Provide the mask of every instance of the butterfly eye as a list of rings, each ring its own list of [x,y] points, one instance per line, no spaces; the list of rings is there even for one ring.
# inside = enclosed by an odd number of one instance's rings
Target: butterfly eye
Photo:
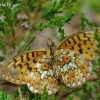
[[[56,45],[54,44],[56,43],[52,42],[52,46]]]
[[[56,44],[53,42],[50,44],[47,43],[47,46],[50,47],[54,46]]]

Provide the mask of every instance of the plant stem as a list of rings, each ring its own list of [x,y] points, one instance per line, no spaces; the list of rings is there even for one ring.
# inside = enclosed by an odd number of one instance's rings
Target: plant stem
[[[22,94],[21,90],[21,86],[18,86],[18,89],[20,100],[24,100]]]
[[[61,100],[66,97],[66,98],[75,91],[79,88],[74,88],[76,89],[73,89],[70,91],[66,93],[57,100]],[[66,99],[66,100],[67,100],[68,99]]]

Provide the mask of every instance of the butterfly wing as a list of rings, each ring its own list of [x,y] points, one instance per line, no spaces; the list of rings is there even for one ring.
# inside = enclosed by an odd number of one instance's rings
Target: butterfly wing
[[[53,65],[47,60],[49,60],[49,56],[46,52],[45,49],[37,49],[39,50],[34,50],[27,52],[24,53],[17,56],[12,60],[9,63],[6,70],[3,75],[3,79],[4,79],[12,83],[20,85],[25,84],[27,84],[29,89],[33,92],[36,93],[40,93],[40,94],[42,93],[44,88],[46,87],[47,90],[49,94],[55,93],[58,89],[58,83],[55,77],[54,76],[53,69]]]
[[[77,33],[68,37],[69,38],[65,38],[59,45],[58,43],[58,49],[62,48],[66,49],[64,48],[68,49],[73,50],[77,52],[77,51],[86,56],[91,60],[93,60],[96,56],[97,58],[97,54],[93,51],[98,48],[97,47],[96,44],[97,46],[97,42],[94,38],[95,29],[93,30],[89,31],[91,30],[89,30],[82,32]],[[100,32],[100,29],[97,31]]]
[[[55,77],[54,75],[53,66],[51,63],[47,62],[43,61],[45,62],[38,63],[40,62],[37,62],[35,68],[34,67],[34,71],[36,67],[37,69],[38,68],[36,72],[32,71],[29,76],[29,80],[27,84],[29,89],[32,91],[32,92],[41,94],[42,93],[44,88],[46,88],[46,89],[48,92],[48,94],[53,94],[58,91],[59,86],[58,88],[58,82]]]
[[[90,63],[90,60],[85,56],[77,52],[72,51],[74,50],[64,49],[60,49],[58,50],[57,50],[55,54],[57,55],[57,61],[58,67],[60,70],[61,76],[63,81],[65,85],[72,87],[76,87],[83,84],[86,80],[88,80],[89,77],[91,72],[92,67]]]

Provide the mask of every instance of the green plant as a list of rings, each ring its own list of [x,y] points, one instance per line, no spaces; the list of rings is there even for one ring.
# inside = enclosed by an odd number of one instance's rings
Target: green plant
[[[63,27],[66,23],[69,24],[71,20],[74,16],[79,10],[80,9],[74,6],[79,2],[80,2],[80,0],[76,1],[78,0],[25,0],[27,1],[21,0],[10,0],[10,6],[0,6],[0,48],[2,52],[3,55],[1,56],[0,54],[0,61],[6,61],[10,58],[6,58],[10,56],[12,58],[18,54],[22,53],[22,52],[30,50],[30,45],[36,38],[35,34],[37,31],[41,31],[45,29],[51,28],[53,31],[55,26],[60,34],[59,41],[65,38],[66,37],[65,34]],[[88,85],[88,83],[85,84],[77,89],[73,89],[66,87],[64,87],[65,94],[63,96],[59,97],[58,98],[59,94],[58,93],[54,95],[51,99],[52,100],[59,100],[65,97],[68,99],[66,100],[72,100],[74,97],[74,95],[79,96],[82,100],[86,98],[91,98],[95,100],[99,100],[100,98],[100,75],[97,73],[100,73],[100,68],[98,67],[97,69],[97,67],[93,69],[93,70],[98,77],[98,79],[93,79],[92,81],[96,80],[96,82],[92,85]],[[14,95],[14,99],[18,99],[22,100],[23,97],[26,100],[47,100],[48,98],[48,94],[45,89],[44,92],[42,95],[37,94],[33,94],[33,93],[29,91],[26,85],[22,85],[21,90],[19,86],[17,90],[16,89],[13,95]],[[82,12],[81,17],[81,29],[84,30],[87,24],[90,28],[94,28],[94,26],[89,19],[88,20]],[[26,31],[25,32],[25,33],[18,34],[17,24],[20,22],[23,22],[23,25]],[[0,90],[0,100],[11,100],[10,96],[6,93]],[[97,33],[98,33],[98,29],[95,34],[95,38],[98,42],[98,45],[97,45],[100,49],[100,38]],[[8,1],[6,0],[2,0],[1,2],[0,0],[0,4],[7,4]],[[100,58],[98,58],[98,64],[100,67]],[[98,55],[99,55],[99,51],[97,50],[95,50]],[[23,11],[25,14],[20,15]],[[74,12],[73,8],[75,7],[76,9]],[[93,94],[97,95],[94,98]],[[96,2],[94,6],[98,5]],[[94,5],[91,2],[92,6]],[[83,91],[81,94],[80,91]],[[48,7],[49,5],[50,7],[50,8]],[[64,13],[65,15],[65,16],[63,15]]]

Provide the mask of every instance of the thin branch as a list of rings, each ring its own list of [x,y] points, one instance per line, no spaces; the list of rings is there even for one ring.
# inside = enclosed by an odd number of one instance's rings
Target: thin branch
[[[39,1],[38,2],[37,7],[35,9],[33,13],[29,13],[30,20],[29,24],[30,23],[29,27],[30,33],[33,29],[34,25],[36,21],[37,18],[38,20],[38,15],[40,11],[41,6],[44,2],[41,1],[41,0]]]
[[[98,77],[98,80],[100,80],[100,64],[98,64],[99,66],[98,75],[97,73]],[[100,92],[100,85],[98,85],[99,89],[99,94]],[[100,58],[100,50],[99,52],[99,60]]]
[[[23,98],[21,88],[21,86],[18,86],[18,90],[20,99],[18,100],[25,100],[25,98]]]
[[[66,97],[67,99],[69,95],[73,93],[73,92],[78,90],[78,88],[74,88],[76,89],[73,89],[70,91],[61,96],[58,100],[61,100]],[[98,78],[92,77],[87,80],[89,81],[94,81],[98,80]],[[87,93],[94,99],[92,100],[96,100],[91,93],[87,90]],[[64,83],[60,83],[63,85],[64,85]]]
[[[11,20],[11,15],[10,17],[8,13],[5,8],[6,7],[3,7],[6,14],[6,17],[10,26],[13,31],[14,29],[14,25],[11,21],[10,18]],[[14,33],[12,33],[12,38],[13,36],[14,41],[16,41],[16,37]]]
[[[68,4],[63,8],[63,10],[67,9],[70,5],[72,3]]]
[[[64,10],[68,8],[74,1],[74,0],[71,1],[71,2],[66,5],[63,9]]]
[[[11,21],[10,18],[11,20],[11,16],[8,14],[10,13],[5,10],[8,8],[3,7],[4,11],[5,11],[6,17],[7,19],[11,29],[14,30],[14,25]],[[11,32],[12,37],[14,41],[15,42],[16,42],[16,38],[17,40],[15,33]],[[9,43],[11,42],[8,38],[7,45],[8,43],[8,47],[10,47],[11,44]],[[14,49],[15,49],[15,48],[14,47]]]
[[[86,92],[90,95],[93,100],[98,100],[96,99],[95,98],[90,91],[86,90]]]
[[[98,77],[90,77],[88,80],[89,82],[98,80]]]
[[[66,97],[66,98],[75,91],[79,89],[78,88],[74,88],[76,89],[73,89],[69,92],[66,93],[57,100],[61,100]]]

